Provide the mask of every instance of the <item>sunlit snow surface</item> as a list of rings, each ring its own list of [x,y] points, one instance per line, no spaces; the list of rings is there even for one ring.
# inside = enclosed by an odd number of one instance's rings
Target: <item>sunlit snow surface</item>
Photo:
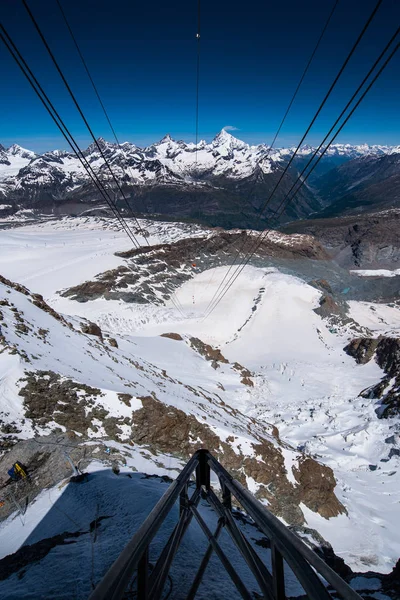
[[[129,249],[130,245],[124,234],[90,219],[82,220],[65,219],[64,221],[20,228],[0,232],[0,273],[42,294],[55,309],[63,314],[84,316],[98,323],[104,331],[124,336],[136,344],[141,357],[174,375],[191,368],[177,343],[174,351],[166,351],[160,333],[171,332],[194,335],[220,348],[229,361],[237,361],[255,372],[255,387],[232,391],[230,404],[246,414],[276,425],[282,440],[304,448],[333,469],[337,480],[336,493],[349,514],[326,520],[302,506],[309,526],[318,530],[353,569],[389,572],[400,555],[400,459],[395,455],[386,463],[390,448],[384,441],[393,434],[395,419],[379,420],[375,413],[376,401],[358,397],[360,391],[380,380],[382,372],[373,361],[366,365],[359,365],[342,350],[354,334],[344,329],[331,332],[329,325],[313,312],[321,293],[295,277],[281,273],[265,264],[265,269],[247,267],[209,318],[203,318],[227,268],[221,267],[197,274],[180,288],[176,295],[183,309],[182,316],[170,302],[165,307],[141,306],[115,301],[99,300],[82,304],[60,297],[56,291],[79,283],[125,262],[113,252]],[[351,301],[351,317],[377,334],[400,335],[400,321],[398,308]],[[198,234],[198,230],[175,225],[155,223],[149,227],[151,244]],[[12,373],[13,364],[3,364],[2,369]],[[374,472],[369,465],[378,466]]]

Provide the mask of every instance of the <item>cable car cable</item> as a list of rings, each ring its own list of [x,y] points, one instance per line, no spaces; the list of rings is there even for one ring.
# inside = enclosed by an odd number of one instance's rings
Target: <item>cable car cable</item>
[[[61,4],[60,0],[56,0],[57,3],[62,16],[79,56],[93,88],[101,107],[107,121],[118,146],[122,153],[124,151],[115,131],[108,113],[102,100],[100,94],[91,74],[82,52],[76,39],[66,15]],[[130,172],[131,177],[132,181],[134,178],[132,169],[130,165],[127,166]],[[149,212],[144,202],[143,202],[147,213]]]
[[[134,235],[125,224],[122,217],[102,183],[98,178],[67,127],[42,87],[22,56],[17,47],[4,27],[0,22],[0,38],[37,95],[71,148],[88,174],[97,189],[110,208],[136,248],[140,247]]]
[[[111,175],[127,206],[129,211],[131,211],[137,226],[148,246],[149,243],[136,217],[130,207],[126,197],[109,163],[84,114],[72,90],[47,41],[28,5],[26,0],[21,0],[24,6],[51,59],[57,70],[74,103],[86,126],[94,142],[106,165]]]
[[[298,93],[310,67],[317,52],[339,2],[339,0],[335,0],[335,2],[324,25],[320,35],[297,85],[286,110],[268,150],[265,160],[269,159],[273,148],[281,130],[284,124]],[[228,270],[223,277],[221,282],[218,287],[208,305],[206,312],[211,305],[229,275],[229,274],[236,264],[247,243],[246,237],[239,248],[238,248],[232,264],[230,265]],[[254,182],[252,190],[253,192],[256,182]],[[259,213],[258,221],[261,217],[261,213]]]
[[[354,112],[372,87],[399,49],[400,45],[398,43],[391,53],[361,96],[339,129],[324,150],[324,154],[329,147],[353,114]],[[257,250],[261,244],[266,234],[267,233],[263,232],[256,247],[248,257],[234,278],[232,278],[221,296],[205,317],[206,319],[215,309],[219,303],[239,276],[251,258],[251,257]],[[318,159],[318,163],[322,156],[322,154]]]
[[[368,28],[376,14],[383,0],[378,0],[373,10],[368,18],[356,40],[333,81],[319,107],[313,117],[295,150],[271,193],[265,202],[259,214],[259,219],[274,195],[280,184],[298,152],[305,139],[315,122],[342,74],[351,58],[365,34]],[[231,278],[231,280],[246,259],[245,257],[239,264]],[[212,302],[215,302],[215,295],[207,307],[206,312],[211,308]]]

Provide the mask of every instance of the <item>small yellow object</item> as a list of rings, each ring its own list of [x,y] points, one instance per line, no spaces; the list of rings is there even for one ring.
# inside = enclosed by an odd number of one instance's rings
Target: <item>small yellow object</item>
[[[25,478],[27,477],[27,475],[24,469],[17,463],[15,463],[14,467],[15,471],[22,477]]]

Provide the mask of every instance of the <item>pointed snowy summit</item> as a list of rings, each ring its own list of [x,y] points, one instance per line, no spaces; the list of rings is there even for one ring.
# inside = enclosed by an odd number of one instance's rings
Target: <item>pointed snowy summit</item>
[[[7,149],[7,153],[11,156],[15,156],[23,158],[31,159],[36,157],[36,155],[33,151],[26,149],[22,147],[17,144],[14,144],[8,148]]]
[[[232,135],[224,128],[215,136],[212,142],[212,146],[215,147],[223,146],[233,148],[244,148],[249,146],[246,143],[238,139]]]
[[[157,144],[162,144],[166,143],[175,142],[169,133],[165,135]]]

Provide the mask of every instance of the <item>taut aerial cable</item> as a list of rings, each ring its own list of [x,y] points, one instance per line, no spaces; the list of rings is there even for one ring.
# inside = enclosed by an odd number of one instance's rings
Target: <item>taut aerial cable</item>
[[[26,0],[21,0],[32,22],[44,45],[66,88],[89,132],[97,149],[104,161],[128,209],[132,214],[135,222],[140,232],[148,245],[149,245],[146,234],[144,233],[140,224],[137,218],[132,211],[124,192],[112,169],[102,148],[94,134],[86,117],[70,86],[51,49],[31,10],[28,5]]]
[[[375,16],[383,0],[378,0],[373,10],[368,18],[356,40],[338,72],[316,112],[297,146],[288,163],[279,178],[272,191],[261,208],[259,218],[271,201],[283,178],[287,172],[305,139],[322,110],[341,76],[362,39]],[[247,257],[253,254],[252,248],[238,265],[228,281],[225,285],[225,289],[230,288],[230,283],[235,277],[236,273],[241,272],[242,265],[248,264]],[[213,303],[219,303],[216,293],[205,311],[213,311]],[[224,291],[219,286],[219,294],[225,295]]]
[[[300,186],[289,201],[292,201],[294,197],[307,178],[326,152],[346,124],[354,113],[357,108],[363,100],[389,63],[393,58],[400,48],[400,44],[398,42],[391,52],[359,98],[345,119],[320,155],[310,171],[304,179],[300,181]],[[256,244],[251,253],[246,257],[245,261],[237,273],[236,271],[220,297],[208,313],[207,316],[210,315],[222,299],[239,276],[251,258],[260,246],[266,234],[265,232],[261,232]],[[400,31],[398,30],[390,43],[391,44]],[[280,214],[280,216],[285,208],[285,204],[283,204]],[[388,44],[384,51],[388,51]],[[374,66],[380,61],[375,61]],[[383,52],[380,58],[383,57]]]

